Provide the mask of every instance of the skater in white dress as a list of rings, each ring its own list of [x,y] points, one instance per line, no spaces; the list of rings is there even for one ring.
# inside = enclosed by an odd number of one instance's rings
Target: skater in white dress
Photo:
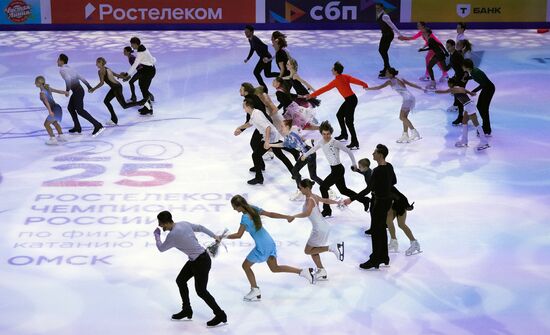
[[[344,242],[336,243],[329,245],[328,240],[330,231],[330,227],[328,223],[322,215],[319,209],[319,202],[330,204],[341,204],[341,202],[324,198],[312,193],[311,189],[315,183],[311,180],[307,179],[300,180],[299,188],[300,192],[306,196],[302,212],[291,217],[297,218],[303,218],[307,217],[310,221],[312,225],[312,230],[304,250],[305,254],[311,256],[317,268],[315,275],[315,280],[327,280],[327,273],[321,261],[320,253],[325,252],[333,252],[340,261],[344,261]]]
[[[379,90],[387,86],[391,86],[393,90],[400,94],[403,100],[399,117],[403,124],[403,135],[395,142],[400,143],[407,143],[421,139],[420,135],[408,118],[409,112],[413,110],[415,106],[415,96],[407,89],[407,85],[421,90],[425,90],[423,88],[402,78],[397,78],[398,71],[391,67],[386,70],[386,77],[389,78],[384,84],[377,86],[365,88],[367,90]],[[410,137],[408,132],[410,129]]]

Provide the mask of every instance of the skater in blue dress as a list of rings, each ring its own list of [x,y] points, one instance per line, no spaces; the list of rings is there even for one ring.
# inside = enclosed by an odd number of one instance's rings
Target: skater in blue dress
[[[274,241],[262,224],[260,216],[265,216],[273,218],[287,219],[290,222],[294,219],[290,216],[266,211],[255,206],[251,206],[241,195],[236,195],[231,199],[231,203],[234,210],[243,213],[238,232],[228,235],[227,239],[240,239],[246,230],[255,241],[255,247],[247,256],[242,265],[244,271],[251,286],[251,291],[243,297],[245,301],[256,301],[261,299],[261,293],[256,281],[255,276],[251,268],[256,263],[266,262],[272,272],[276,273],[280,272],[295,273],[306,279],[313,284],[314,282],[314,272],[313,268],[307,268],[301,269],[285,265],[279,265],[277,262],[276,246]]]

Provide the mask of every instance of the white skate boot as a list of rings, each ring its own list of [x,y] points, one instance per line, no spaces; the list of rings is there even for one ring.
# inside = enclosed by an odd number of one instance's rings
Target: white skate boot
[[[345,253],[344,246],[344,241],[340,242],[342,243],[336,243],[329,246],[329,251],[335,254],[335,255],[338,260],[343,261],[344,259],[344,251]]]
[[[250,292],[246,295],[244,296],[243,300],[251,302],[252,301],[260,301],[261,299],[261,292],[259,288],[256,288],[252,287]]]
[[[316,270],[315,275],[315,280],[318,281],[324,281],[328,280],[327,273],[325,269],[324,268],[320,268]]]
[[[402,136],[398,139],[397,138],[396,143],[408,143],[409,141],[409,137],[407,132],[403,132]]]
[[[398,253],[398,241],[395,239],[390,239],[390,241],[388,245],[388,252],[393,253]]]
[[[411,138],[410,136],[409,141],[416,141],[421,139],[422,138],[416,129],[411,129]]]
[[[47,145],[58,145],[58,142],[56,138],[55,137],[51,137],[44,143]]]
[[[313,268],[303,268],[299,274],[299,276],[300,276],[304,278],[310,282],[310,284],[314,284],[315,282],[315,270],[314,272]]]
[[[57,136],[57,141],[60,142],[67,142],[67,139],[61,134]]]
[[[267,151],[263,156],[263,160],[265,161],[269,160],[273,160],[274,156],[273,152],[271,151]]]
[[[463,147],[467,147],[468,146],[468,142],[461,139],[462,140],[460,140],[455,143],[455,147],[459,147],[459,148]]]
[[[419,245],[418,241],[414,240],[415,241],[411,241],[411,244],[409,248],[405,251],[406,256],[410,256],[414,254],[421,253],[420,245]]]

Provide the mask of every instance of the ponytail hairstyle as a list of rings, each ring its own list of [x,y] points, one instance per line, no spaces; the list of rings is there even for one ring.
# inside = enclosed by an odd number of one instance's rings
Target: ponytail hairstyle
[[[289,93],[290,89],[289,84],[289,82],[284,80],[283,78],[279,76],[280,77],[276,77],[274,80],[278,82],[285,93]]]
[[[233,207],[239,207],[243,209],[244,213],[248,214],[250,216],[253,221],[256,231],[260,230],[262,228],[262,224],[260,216],[257,210],[256,210],[248,204],[248,203],[245,198],[240,195],[236,195],[231,198],[231,203]]]

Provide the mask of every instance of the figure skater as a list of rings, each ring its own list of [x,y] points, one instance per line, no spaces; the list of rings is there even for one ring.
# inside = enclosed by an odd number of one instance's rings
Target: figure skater
[[[368,84],[347,74],[343,74],[344,67],[340,62],[336,62],[332,69],[332,73],[335,77],[335,79],[325,86],[306,96],[306,99],[310,99],[318,96],[336,87],[338,91],[345,100],[343,104],[340,107],[336,115],[341,129],[341,134],[334,138],[339,141],[347,141],[348,135],[346,127],[348,128],[351,136],[351,142],[347,147],[352,150],[356,150],[359,149],[359,141],[358,141],[354,125],[354,117],[355,109],[358,103],[357,97],[351,88],[350,84],[360,85],[364,88],[368,88]]]
[[[258,56],[260,57],[253,71],[253,73],[257,80],[260,85],[264,88],[266,93],[268,92],[268,88],[263,79],[261,75],[262,70],[267,78],[279,76],[279,73],[275,72],[272,72],[271,68],[272,64],[272,55],[269,53],[267,45],[261,41],[258,37],[254,35],[254,27],[250,25],[246,25],[244,31],[244,33],[249,42],[250,46],[250,50],[248,55],[244,62],[245,64],[249,61],[255,51]]]
[[[405,253],[408,256],[421,252],[419,243],[414,236],[411,230],[406,223],[407,216],[407,212],[413,210],[413,205],[409,203],[407,197],[396,188],[393,185],[392,190],[393,202],[391,207],[387,214],[387,219],[386,223],[390,234],[390,241],[388,245],[388,251],[396,253],[398,252],[398,244],[395,226],[392,220],[396,219],[399,227],[410,240],[410,246]]]
[[[219,241],[221,237],[216,235],[204,226],[195,224],[185,221],[174,222],[171,213],[167,211],[163,211],[157,215],[158,225],[154,232],[157,247],[160,252],[166,251],[172,248],[176,248],[188,256],[188,260],[183,267],[176,279],[182,301],[182,311],[172,315],[172,319],[179,320],[186,318],[191,320],[193,313],[189,298],[189,291],[186,283],[194,276],[195,289],[198,296],[211,308],[214,313],[214,318],[207,322],[207,326],[215,326],[221,323],[227,323],[227,316],[224,311],[220,308],[213,296],[208,292],[207,287],[211,265],[211,259],[208,253],[198,242],[194,232],[201,232]],[[160,227],[164,231],[170,231],[163,243],[160,236],[161,232]]]
[[[48,112],[48,115],[44,122],[44,126],[50,138],[45,143],[48,145],[56,145],[60,142],[67,142],[63,135],[62,129],[59,123],[62,119],[62,109],[60,105],[56,103],[52,95],[54,93],[62,94],[69,97],[69,92],[61,90],[55,89],[46,84],[44,76],[37,76],[35,79],[35,86],[40,89],[39,97],[45,106]],[[50,125],[54,126],[58,134],[56,138]]]
[[[285,272],[286,273],[294,273],[306,279],[309,283],[313,284],[315,280],[314,272],[313,268],[305,268],[301,269],[285,265],[279,265],[277,262],[277,255],[275,242],[263,225],[260,216],[265,216],[273,218],[285,219],[290,222],[294,219],[292,217],[272,212],[266,211],[258,207],[250,205],[241,195],[234,195],[231,200],[231,205],[235,211],[242,213],[242,215],[238,232],[228,235],[227,239],[240,239],[246,230],[254,240],[256,246],[251,251],[243,262],[242,267],[246,275],[251,287],[250,292],[243,297],[244,301],[257,301],[261,299],[261,292],[256,280],[252,267],[254,264],[266,262],[270,270],[275,273]]]
[[[446,90],[436,90],[435,93],[444,94],[450,93],[457,98],[459,102],[463,104],[464,112],[462,123],[462,135],[459,140],[455,145],[457,147],[468,147],[468,121],[472,121],[480,136],[480,142],[476,149],[480,151],[490,147],[484,132],[478,121],[477,114],[477,108],[467,95],[476,95],[462,87],[451,77],[448,82],[449,88]]]
[[[330,227],[328,223],[322,215],[319,209],[319,203],[336,204],[341,204],[341,202],[324,198],[312,193],[313,181],[308,179],[300,180],[299,188],[300,192],[306,197],[303,207],[302,212],[291,217],[296,218],[308,218],[312,225],[312,230],[304,250],[305,255],[310,255],[317,268],[315,272],[315,280],[328,280],[327,273],[321,261],[320,253],[327,252],[332,252],[340,261],[344,261],[344,242],[336,243],[329,245],[328,240],[330,231]]]
[[[402,99],[402,104],[399,117],[403,125],[403,135],[395,142],[400,143],[407,143],[421,139],[420,135],[408,118],[409,113],[415,108],[415,98],[407,88],[407,85],[421,90],[425,90],[423,88],[402,78],[397,78],[398,72],[396,69],[390,67],[386,71],[386,77],[389,78],[384,84],[377,86],[366,88],[366,90],[378,90],[390,85],[392,89],[401,95]],[[409,129],[411,133],[410,138],[408,133]]]

